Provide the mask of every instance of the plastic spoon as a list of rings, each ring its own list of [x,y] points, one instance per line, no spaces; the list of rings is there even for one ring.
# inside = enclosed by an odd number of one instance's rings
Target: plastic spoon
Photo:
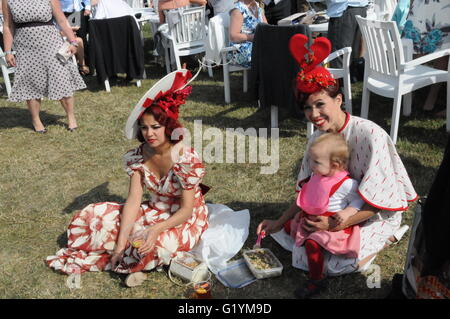
[[[257,249],[261,248],[261,241],[265,236],[265,231],[261,231],[258,236],[257,240],[254,246],[253,245],[253,249]]]

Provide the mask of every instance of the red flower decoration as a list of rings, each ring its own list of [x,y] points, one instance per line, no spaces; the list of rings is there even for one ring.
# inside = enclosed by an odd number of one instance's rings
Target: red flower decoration
[[[181,72],[177,73],[175,77],[174,82],[169,90],[165,92],[161,91],[156,95],[154,99],[147,98],[144,102],[142,106],[143,108],[147,108],[154,105],[158,106],[164,110],[171,119],[177,120],[179,115],[179,107],[185,103],[187,98],[192,91],[192,87],[189,86],[182,88],[193,75],[188,71],[184,77]],[[145,110],[144,110],[139,117],[140,118]]]

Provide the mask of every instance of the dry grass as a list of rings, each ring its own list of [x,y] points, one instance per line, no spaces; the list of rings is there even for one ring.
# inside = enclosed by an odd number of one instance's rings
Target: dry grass
[[[66,243],[65,228],[75,212],[91,202],[108,201],[124,201],[127,194],[128,180],[121,163],[122,154],[138,143],[124,139],[122,131],[129,112],[147,89],[164,74],[164,69],[150,62],[147,66],[148,78],[139,89],[133,84],[112,86],[112,92],[108,93],[92,78],[88,78],[88,90],[76,93],[76,113],[80,128],[74,133],[67,132],[64,127],[65,119],[63,110],[57,102],[43,101],[42,120],[50,131],[44,135],[33,134],[28,112],[24,103],[9,103],[4,96],[0,100],[0,168],[0,297],[8,298],[185,298],[185,289],[172,283],[165,273],[153,272],[143,286],[131,289],[122,286],[122,276],[106,272],[83,274],[81,289],[68,289],[65,283],[67,277],[54,272],[44,265],[45,257],[53,254]],[[208,164],[204,183],[212,187],[206,201],[225,204],[237,210],[248,208],[251,213],[250,235],[243,248],[250,248],[255,241],[255,227],[262,219],[276,216],[294,200],[294,183],[305,145],[306,126],[302,120],[285,113],[280,120],[280,169],[276,175],[259,175],[259,164]],[[204,127],[216,127],[224,132],[225,128],[248,127],[266,127],[270,124],[267,110],[259,110],[250,96],[241,92],[241,76],[235,75],[232,79],[232,104],[224,106],[221,72],[216,70],[213,80],[203,74],[195,82],[192,96],[182,110],[182,122],[191,130],[195,119],[203,120]],[[415,94],[412,117],[401,119],[398,149],[419,195],[426,195],[441,160],[446,139],[444,120],[427,117],[419,111],[427,88]],[[381,266],[381,289],[369,289],[366,284],[366,275],[356,274],[331,279],[329,288],[318,298],[381,298],[389,292],[392,275],[402,271],[408,242],[408,237],[399,244],[380,253],[375,263]],[[213,295],[217,298],[292,298],[292,292],[306,277],[303,272],[292,267],[289,254],[285,252],[269,237],[262,242],[277,255],[284,265],[283,275],[276,278],[258,281],[242,289],[229,289],[216,282]],[[389,129],[392,100],[374,96],[369,117]],[[355,114],[359,114],[361,82],[354,85]],[[406,223],[412,223],[412,210],[404,214]],[[444,106],[444,91],[439,99],[439,106]]]

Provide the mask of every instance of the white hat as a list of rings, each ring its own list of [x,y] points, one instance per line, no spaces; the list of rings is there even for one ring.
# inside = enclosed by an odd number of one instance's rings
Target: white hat
[[[189,71],[185,69],[181,69],[170,73],[161,79],[148,90],[138,102],[128,118],[124,131],[125,135],[128,139],[134,139],[136,136],[139,129],[138,126],[138,120],[141,115],[146,109],[150,105],[144,106],[147,99],[154,100],[160,92],[164,93],[170,90],[174,84],[177,73],[179,73],[183,76],[177,78],[183,80],[179,83],[177,83],[177,87],[173,88],[175,92],[183,88],[187,85],[189,80],[192,76]]]

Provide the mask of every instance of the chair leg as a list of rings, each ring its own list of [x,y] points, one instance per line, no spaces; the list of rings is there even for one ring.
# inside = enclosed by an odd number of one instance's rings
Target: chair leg
[[[177,52],[176,53],[174,49],[174,57],[176,64],[177,71],[178,70],[182,69],[181,68],[180,56],[179,56]]]
[[[348,113],[352,114],[352,97],[351,86],[350,75],[348,74],[347,73],[344,77],[344,89],[345,103],[345,107]]]
[[[369,107],[370,101],[370,92],[364,85],[363,89],[361,105],[361,117],[364,118],[368,118]]]
[[[11,89],[11,84],[10,80],[9,75],[7,72],[3,72],[3,74],[6,90],[8,96],[9,98],[11,93],[12,87]]]
[[[274,105],[271,105],[271,128],[278,128],[278,107]]]
[[[171,72],[171,66],[170,57],[170,53],[168,48],[165,48],[165,58],[166,70],[167,74]]]
[[[105,88],[107,92],[111,92],[110,86],[108,78],[107,78],[104,83],[105,84]]]
[[[408,94],[403,95],[403,115],[406,116],[410,116],[412,111],[411,109],[412,97],[412,93],[408,93]]]
[[[244,70],[243,73],[243,91],[245,94],[248,90],[248,70]]]
[[[223,73],[224,83],[224,87],[225,103],[228,104],[229,104],[231,99],[230,96],[230,84],[229,73],[229,69],[228,64],[225,63],[223,66]]]
[[[311,137],[311,136],[314,132],[314,127],[312,123],[308,121],[307,124],[307,138]]]
[[[400,117],[401,105],[402,96],[398,93],[394,99],[393,110],[391,124],[391,128],[390,135],[392,140],[396,145],[397,140],[399,124]]]
[[[213,71],[212,66],[210,61],[206,61],[206,59],[205,59],[208,70],[208,74],[210,78],[213,78]]]

